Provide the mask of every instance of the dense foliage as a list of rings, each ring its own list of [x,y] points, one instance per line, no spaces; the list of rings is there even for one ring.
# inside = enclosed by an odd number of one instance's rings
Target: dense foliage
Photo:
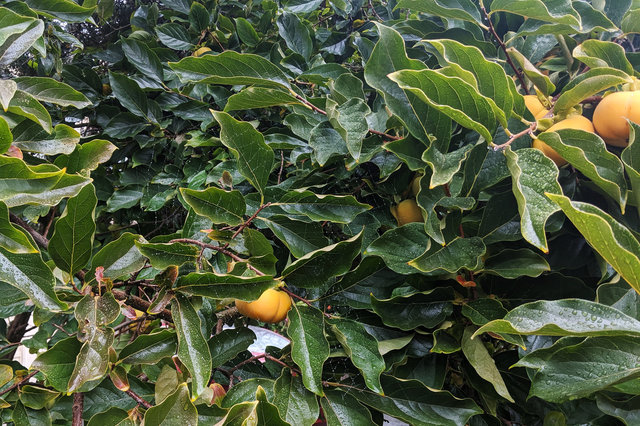
[[[640,89],[640,53],[636,52],[640,4],[631,0],[367,0],[83,0],[0,0],[0,303],[0,409],[3,423],[116,425],[157,424],[371,425],[392,417],[414,425],[636,425],[640,423],[640,126],[634,124],[611,146],[593,132],[573,128],[544,132],[555,123],[581,114],[588,118],[607,92]],[[247,350],[265,327],[291,340],[287,346]],[[19,345],[39,355],[29,368],[12,359]],[[534,117],[524,104],[526,96],[539,103]],[[244,313],[273,323],[268,324],[238,314],[234,299]],[[258,305],[246,305],[275,287]]]

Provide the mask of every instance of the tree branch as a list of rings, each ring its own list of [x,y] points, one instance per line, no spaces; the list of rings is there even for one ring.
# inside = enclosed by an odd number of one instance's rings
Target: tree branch
[[[177,242],[192,244],[205,248],[220,252],[230,257],[237,262],[247,262],[247,259],[242,258],[229,250],[225,247],[205,243],[197,240],[185,238],[180,238],[171,240],[170,243]],[[258,275],[262,276],[266,275],[261,271],[251,265],[247,263],[247,268],[253,271]]]
[[[82,417],[84,406],[84,393],[78,392],[73,394],[72,417],[72,426],[83,426],[83,421]]]
[[[533,132],[537,129],[537,122],[533,122],[529,127],[522,131],[518,133],[512,135],[505,143],[498,145],[494,145],[493,148],[494,151],[497,151],[511,145],[515,140],[527,134],[533,136]]]
[[[528,95],[529,93],[524,77],[523,73],[516,67],[511,58],[507,50],[507,46],[505,44],[497,33],[493,24],[483,4],[481,4],[481,10],[488,23],[489,30],[498,43],[501,48],[505,54],[506,60],[507,62],[513,70],[519,81],[524,92]]]
[[[147,401],[138,395],[133,391],[129,389],[126,392],[135,402],[147,409],[148,409],[152,407],[152,405]]]
[[[39,370],[34,370],[22,379],[21,381],[14,384],[0,393],[0,396],[10,392],[25,383],[39,372]]]
[[[10,212],[10,220],[14,223],[25,229],[34,239],[37,245],[44,249],[47,249],[49,240],[35,230],[21,218]]]

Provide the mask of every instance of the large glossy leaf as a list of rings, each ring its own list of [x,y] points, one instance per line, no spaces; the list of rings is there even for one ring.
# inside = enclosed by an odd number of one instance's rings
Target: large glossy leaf
[[[58,81],[52,78],[44,77],[19,77],[13,80],[17,83],[18,89],[28,93],[39,101],[51,103],[63,106],[72,106],[79,109],[89,106],[92,104],[87,97],[67,84]]]
[[[116,240],[111,242],[102,248],[93,258],[91,262],[91,269],[95,270],[96,267],[100,266],[104,267],[104,276],[113,279],[124,277],[138,270],[144,266],[145,258],[140,252],[135,243],[137,241],[145,241],[141,236],[129,233],[124,233]]]
[[[62,392],[66,392],[68,388],[68,383],[75,366],[77,356],[80,351],[82,344],[76,337],[70,337],[59,341],[55,345],[45,352],[39,354],[32,364],[32,368],[37,369],[45,375],[48,384],[58,391]]]
[[[63,213],[56,222],[53,235],[49,243],[49,253],[58,268],[72,275],[87,265],[91,257],[95,228],[95,210],[97,203],[94,186],[90,184],[84,187],[77,196],[70,198]]]
[[[137,116],[142,117],[146,120],[150,121],[148,114],[148,104],[146,95],[135,81],[123,74],[113,72],[109,72],[109,77],[110,85],[116,97],[121,104],[133,114]]]
[[[291,191],[287,193],[277,202],[270,204],[274,207],[278,207],[288,214],[305,216],[314,221],[328,221],[340,223],[349,223],[359,214],[371,208],[369,205],[358,202],[355,197],[350,195],[346,196],[330,195],[319,195],[307,190],[301,192],[295,191]]]
[[[310,30],[301,22],[297,15],[285,12],[280,15],[277,20],[277,25],[280,35],[284,40],[288,48],[299,54],[308,61],[313,49],[313,41]]]
[[[475,332],[474,336],[486,332],[492,332],[527,335],[580,336],[602,336],[631,335],[636,336],[640,334],[640,321],[626,315],[614,308],[599,303],[578,299],[566,299],[554,301],[540,301],[532,302],[519,306],[511,311],[501,319],[491,321]]]
[[[562,195],[546,194],[550,199],[562,208],[562,210],[590,244],[636,291],[640,293],[640,243],[628,229],[615,220],[609,215],[595,206],[587,203],[572,201]]]
[[[246,204],[244,198],[240,192],[235,190],[231,191],[226,191],[216,187],[211,187],[201,191],[185,188],[181,188],[181,193],[187,204],[192,207],[195,212],[206,217],[216,224],[222,223],[232,225],[238,225],[242,223],[246,208]]]
[[[407,263],[423,254],[431,246],[431,241],[424,231],[424,225],[420,223],[410,223],[397,228],[389,230],[370,244],[364,252],[365,255],[378,256],[383,259],[387,266],[392,270],[398,273],[405,274],[417,273],[419,271]]]
[[[270,86],[278,86],[288,89],[290,84],[287,78],[280,69],[269,61],[257,55],[237,53],[230,49],[218,55],[206,55],[199,57],[187,57],[177,62],[170,62],[169,65],[183,82],[197,82],[213,84],[239,84],[243,85],[254,84]]]
[[[109,160],[117,147],[109,141],[101,139],[95,139],[80,145],[76,145],[74,151],[68,155],[59,155],[54,162],[60,168],[66,168],[68,173],[79,173],[94,170],[101,164]]]
[[[300,376],[293,376],[289,370],[285,369],[273,385],[273,403],[278,409],[283,419],[292,425],[302,425],[309,426],[314,424],[318,418],[319,406],[315,395],[305,388]]]
[[[176,243],[165,244],[159,243],[143,243],[136,241],[136,244],[142,255],[148,258],[152,266],[158,269],[164,269],[170,266],[181,266],[186,263],[195,263],[198,257],[199,251],[195,246],[186,244]]]
[[[444,0],[400,0],[396,6],[400,8],[406,8],[417,12],[421,12],[445,18],[452,18],[472,22],[484,27],[482,16],[476,4],[469,0],[460,0],[452,4]]]
[[[26,118],[41,126],[46,132],[50,133],[52,130],[52,123],[50,114],[43,105],[30,94],[21,90],[17,90],[11,99],[8,106],[7,111]]]
[[[56,125],[51,134],[44,131],[40,126],[33,122],[25,120],[13,129],[14,144],[23,151],[27,151],[39,153],[47,155],[64,154],[71,154],[80,141],[80,134],[75,129],[63,124]]]
[[[380,382],[380,375],[387,368],[378,347],[378,341],[371,335],[366,330],[365,326],[361,323],[347,319],[331,319],[328,322],[334,334],[355,366],[360,370],[368,387],[375,392],[382,393],[382,388]]]
[[[122,349],[119,354],[119,362],[126,364],[136,365],[141,364],[157,364],[161,359],[172,356],[176,352],[177,346],[177,340],[175,332],[167,330],[163,330],[153,333],[142,335]]]
[[[545,258],[529,249],[523,248],[520,249],[506,249],[489,257],[485,260],[483,270],[487,272],[511,279],[517,278],[522,276],[536,277],[551,269]]]
[[[382,384],[384,391],[384,396],[367,391],[350,389],[349,393],[368,406],[414,425],[426,426],[431,425],[446,425],[453,426],[465,424],[471,416],[483,412],[471,399],[457,399],[448,392],[433,390],[425,386],[417,380],[402,380],[390,376],[382,375]]]
[[[573,50],[573,56],[577,59],[586,64],[589,68],[608,67],[618,69],[628,74],[633,74],[633,67],[625,55],[624,48],[613,42],[591,39],[593,40],[586,40]]]
[[[348,393],[334,390],[326,390],[324,396],[320,401],[328,426],[341,426],[345,425],[360,426],[367,426],[373,423],[370,412],[356,399]]]
[[[539,139],[551,147],[583,174],[590,179],[604,191],[615,199],[620,205],[622,212],[624,212],[627,196],[627,185],[623,172],[624,168],[619,158],[608,151],[604,142],[594,134],[580,130],[565,129],[558,132],[546,132],[539,135]]]
[[[190,398],[189,390],[186,383],[182,383],[178,387],[172,394],[168,396],[159,404],[147,410],[144,417],[145,424],[152,425],[170,424],[177,424],[187,426],[196,426],[198,423],[198,413]]]
[[[411,260],[408,264],[423,272],[443,271],[452,272],[456,272],[463,267],[472,270],[478,268],[481,263],[481,258],[487,249],[481,238],[475,237],[469,238],[457,238],[452,241],[443,247],[434,245],[423,254],[415,259]]]
[[[9,211],[4,203],[0,203],[0,234],[3,238],[0,247],[0,280],[12,285],[24,292],[38,307],[49,310],[57,311],[66,309],[67,305],[59,300],[54,290],[55,279],[50,269],[44,262],[32,239],[26,232],[12,225],[9,220]]]
[[[384,300],[379,300],[373,297],[371,299],[373,309],[381,318],[386,325],[404,330],[409,330],[421,326],[429,328],[434,328],[448,317],[453,312],[453,306],[452,302],[455,297],[452,288],[446,287],[438,287],[433,290],[414,294],[406,296],[396,296],[392,298]]]
[[[323,234],[322,227],[319,223],[311,223],[290,219],[283,215],[275,215],[268,218],[260,218],[260,221],[264,222],[275,235],[279,239],[288,247],[294,257],[298,258],[327,245],[328,241]]]
[[[330,353],[329,344],[324,334],[324,318],[322,312],[315,308],[307,306],[302,306],[294,304],[288,314],[289,324],[287,330],[287,334],[292,341],[291,355],[295,363],[299,366],[302,373],[302,379],[304,386],[312,392],[318,395],[323,395],[323,388],[321,383],[323,366]]]
[[[162,84],[164,77],[163,75],[162,64],[156,53],[145,44],[133,38],[127,38],[122,40],[122,49],[128,61],[132,64],[143,74],[151,78]]]
[[[238,161],[238,171],[263,195],[274,160],[274,154],[272,150],[264,141],[263,135],[255,129],[250,123],[238,121],[225,112],[212,112],[215,118],[220,125],[221,129],[220,137],[223,144],[231,151]]]
[[[581,74],[579,78],[574,79],[571,83],[565,86],[562,93],[555,103],[554,112],[557,114],[567,113],[571,108],[586,98],[614,86],[630,82],[630,77],[625,73],[616,69],[610,68],[595,68]]]
[[[546,198],[544,194],[561,194],[562,190],[557,180],[558,170],[554,163],[539,150],[530,148],[513,151],[508,147],[505,151],[508,167],[512,177],[512,189],[517,201],[521,220],[521,233],[527,241],[545,253],[549,251],[545,231],[545,225],[549,217],[560,209]]]
[[[231,360],[244,351],[253,343],[256,337],[253,331],[245,327],[240,328],[224,330],[211,338],[208,343],[212,358],[212,367],[216,368]]]
[[[421,70],[426,67],[421,61],[409,58],[406,53],[405,43],[400,33],[389,27],[376,23],[379,35],[379,39],[372,51],[369,60],[366,64],[364,75],[367,83],[382,93],[388,107],[399,119],[403,121],[411,134],[419,140],[425,143],[430,141],[429,135],[433,134],[438,140],[440,144],[448,144],[451,131],[451,121],[448,117],[437,110],[418,100],[413,93],[404,91],[387,76],[392,72],[405,69]]]
[[[491,14],[501,11],[517,14],[538,20],[576,26],[580,26],[580,17],[576,10],[571,6],[571,1],[565,0],[554,1],[551,5],[545,5],[545,2],[541,0],[493,0],[491,3]]]
[[[207,387],[211,373],[212,358],[207,342],[201,331],[201,321],[192,304],[185,296],[177,295],[175,303],[172,303],[171,311],[178,338],[178,357],[190,373],[192,381],[192,389],[193,399],[196,399],[203,391]]]
[[[318,287],[324,285],[332,277],[346,273],[350,268],[354,258],[360,253],[362,242],[363,233],[361,231],[359,234],[349,239],[317,250],[306,254],[291,264],[282,271],[282,278],[288,283],[298,287],[307,288]]]
[[[573,345],[564,345],[556,349],[553,345],[543,357],[538,357],[536,351],[521,359],[516,365],[529,367],[538,370],[533,378],[529,396],[536,396],[552,402],[563,402],[567,400],[588,396],[607,387],[640,376],[638,365],[640,355],[637,337],[622,337],[604,336],[590,338]]]
[[[277,282],[270,276],[245,277],[233,275],[225,275],[213,273],[200,273],[194,272],[180,277],[179,277],[175,285],[175,290],[185,294],[201,296],[216,299],[236,298],[247,301],[252,301],[258,299],[263,292],[268,289],[276,286]]]
[[[90,18],[97,7],[83,7],[70,0],[27,0],[26,3],[31,8],[46,16],[57,18],[63,21],[74,22],[82,22]]]
[[[44,29],[44,24],[42,20],[20,15],[7,8],[3,7],[0,10],[0,67],[5,67],[20,57],[42,36]],[[6,109],[6,104],[3,100],[2,104]]]
[[[636,206],[640,206],[640,141],[635,140],[640,136],[640,125],[630,122],[630,128],[629,145],[622,151],[621,158],[630,181],[633,190],[632,195],[635,202]]]
[[[292,95],[290,92],[279,89],[260,87],[248,87],[240,92],[229,97],[225,106],[224,111],[229,111],[253,109],[295,104],[302,104],[302,102]]]

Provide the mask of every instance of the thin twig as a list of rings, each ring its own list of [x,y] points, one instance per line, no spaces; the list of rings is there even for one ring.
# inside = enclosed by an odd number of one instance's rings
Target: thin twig
[[[263,209],[269,207],[271,204],[271,202],[267,202],[259,207],[254,214],[250,217],[241,225],[239,227],[232,236],[231,239],[235,239],[245,228],[251,224],[251,223]]]
[[[497,33],[493,24],[484,6],[481,3],[481,10],[484,16],[487,20],[489,29],[491,33],[498,43],[500,47],[505,54],[506,60],[513,70],[517,77],[525,94],[529,95],[529,91],[525,82],[524,76],[522,72],[516,67],[511,58],[507,50],[507,47],[500,37]]]
[[[281,158],[281,162],[277,180],[278,186],[281,182],[281,179],[283,171],[284,165],[284,155],[282,149],[280,152]]]
[[[523,136],[528,134],[533,136],[533,132],[537,129],[537,122],[532,122],[530,126],[524,130],[518,133],[512,135],[505,143],[498,145],[494,145],[493,148],[494,151],[497,151],[511,145],[514,141]]]
[[[47,249],[49,240],[35,230],[28,224],[24,220],[12,213],[10,213],[10,221],[20,226],[26,230],[34,239],[37,244],[42,248]]]
[[[170,243],[179,242],[197,245],[198,246],[220,252],[228,256],[237,262],[247,262],[247,259],[242,258],[229,250],[225,247],[221,246],[217,246],[210,244],[205,243],[197,240],[185,238],[180,238],[171,240]],[[253,271],[258,275],[262,276],[266,275],[261,271],[251,265],[247,263],[247,268]]]
[[[147,401],[138,395],[133,391],[130,389],[126,391],[125,391],[135,402],[147,409],[148,409],[152,407],[152,405]]]
[[[307,305],[307,306],[312,307],[312,305],[310,301],[292,292],[288,289],[284,287],[281,287],[280,290],[281,290],[288,294],[289,296],[301,301]],[[325,312],[323,312],[324,316],[328,318],[332,318],[332,315],[329,314]]]
[[[241,362],[229,370],[227,371],[231,374],[245,365],[253,362],[260,359],[264,358],[272,361],[277,363],[286,368],[293,369],[291,370],[297,371],[287,364],[280,360],[268,354],[264,353],[262,354],[256,355]]]
[[[54,221],[57,208],[57,206],[53,206],[51,210],[50,216],[48,221],[43,231],[42,230],[42,235],[46,238]]]
[[[22,379],[21,381],[14,384],[0,393],[0,396],[10,392],[16,388],[20,386],[26,382],[34,376],[40,371],[38,370],[34,370]]]
[[[149,307],[151,303],[137,296],[130,295],[121,290],[113,289],[112,292],[115,298],[119,300],[124,300],[130,306],[141,311],[146,312]],[[171,312],[165,309],[156,316],[167,321],[172,321]]]

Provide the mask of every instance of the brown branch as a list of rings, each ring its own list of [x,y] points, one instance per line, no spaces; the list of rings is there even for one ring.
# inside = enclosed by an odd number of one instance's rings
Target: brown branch
[[[34,239],[37,244],[42,248],[47,249],[48,245],[48,239],[34,229],[22,219],[14,214],[10,212],[10,220],[14,223],[25,229]]]
[[[72,417],[72,426],[83,426],[83,420],[82,416],[84,407],[84,393],[79,392],[73,394]]]
[[[39,372],[39,370],[34,370],[22,379],[21,381],[14,384],[0,393],[0,397],[1,396],[10,392],[25,383]]]
[[[518,79],[524,92],[528,95],[529,93],[524,77],[523,73],[516,67],[511,58],[507,50],[507,47],[500,37],[497,33],[493,24],[484,6],[481,3],[481,10],[484,16],[488,22],[489,29],[491,33],[498,43],[501,48],[505,54],[506,59],[511,68],[512,68]]]
[[[327,112],[317,107],[307,100],[301,96],[296,94],[295,97],[303,103],[314,111],[321,114],[326,116]],[[399,137],[385,133],[377,131],[373,129],[367,129],[371,133],[392,140],[399,140],[403,138]]]
[[[20,343],[25,334],[31,314],[31,311],[27,311],[16,315],[9,325],[6,334],[7,341],[11,343]],[[12,360],[17,348],[8,353],[1,358],[6,359]]]
[[[147,401],[138,395],[133,391],[130,389],[126,391],[125,391],[136,403],[143,406],[144,408],[148,409],[152,407],[152,405]]]
[[[493,146],[493,151],[497,151],[511,145],[514,141],[523,136],[527,134],[533,136],[533,132],[537,129],[537,122],[533,122],[529,127],[522,131],[518,133],[514,134],[503,144]]]
[[[51,210],[50,216],[48,221],[43,231],[42,230],[42,235],[46,238],[54,221],[57,209],[57,206],[53,206]]]
[[[286,368],[299,372],[299,371],[293,368],[287,364],[280,360],[268,354],[264,353],[262,354],[256,355],[241,362],[229,370],[227,371],[231,374],[245,365],[253,362],[260,359],[264,358],[272,361],[277,363]]]
[[[271,205],[271,201],[260,206],[252,216],[250,217],[241,225],[239,227],[232,236],[231,239],[235,239],[245,228],[251,224],[251,223],[263,209],[268,207]]]
[[[307,305],[307,306],[312,307],[312,305],[310,301],[292,292],[288,289],[284,287],[281,287],[280,290],[288,294],[289,296],[301,301]],[[329,314],[323,311],[323,315],[328,318],[332,318],[332,315]]]
[[[115,298],[119,300],[124,300],[126,304],[132,307],[141,311],[146,312],[149,307],[151,303],[137,296],[127,294],[127,293],[121,290],[113,289],[112,292]],[[156,315],[160,318],[167,321],[172,321],[171,311],[165,309],[165,310]]]

